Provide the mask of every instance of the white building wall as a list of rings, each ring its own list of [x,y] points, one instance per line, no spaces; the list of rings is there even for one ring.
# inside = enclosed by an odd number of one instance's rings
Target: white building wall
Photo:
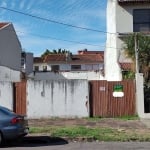
[[[133,10],[136,9],[149,9],[150,7],[149,5],[143,3],[140,5],[135,5],[137,4],[131,5],[124,5],[120,6],[117,1],[113,0],[107,0],[107,38],[105,56],[105,71],[106,79],[109,81],[117,81],[122,80],[121,71],[119,66],[118,63],[120,61],[128,62],[132,60],[125,58],[122,49],[123,51],[123,42],[119,37],[119,33],[132,33],[133,31]]]
[[[122,80],[121,70],[118,63],[119,58],[119,54],[118,49],[119,48],[117,44],[117,24],[116,20],[117,14],[116,16],[117,10],[117,1],[108,0],[107,5],[107,39],[106,43],[105,58],[105,74],[106,80],[111,81],[118,81]]]
[[[59,65],[59,70],[64,71],[71,71],[71,65],[79,65],[77,64],[66,64],[68,63],[64,64],[53,64],[41,63],[37,63],[33,65],[35,66],[39,66],[39,71],[43,71],[43,66],[47,66],[47,71],[51,71],[51,66],[54,65]],[[91,70],[89,71],[94,70],[99,70],[103,69],[103,63],[99,64],[81,64],[81,70],[88,70],[86,71]]]
[[[33,64],[33,69],[34,71],[34,67],[37,66],[39,67],[39,71],[43,71],[43,67],[46,66],[47,66],[47,70],[50,71],[51,70],[51,66],[49,65],[46,64],[48,63],[35,63],[37,64]]]
[[[6,82],[0,81],[0,105],[8,108],[12,110],[13,110],[13,86],[11,82]]]
[[[35,72],[33,75],[33,73],[28,76],[28,78],[31,78],[35,80],[50,80],[65,79],[79,79],[94,80],[105,80],[104,76],[103,76],[101,71],[96,71],[98,72],[94,71],[71,71],[67,72],[56,72],[58,73],[50,72]]]
[[[125,5],[121,6],[117,4],[116,7],[116,22],[117,24],[116,25],[118,34],[119,33],[132,33],[133,31],[133,13],[134,9],[150,9],[150,6],[147,4],[142,3],[141,5],[135,5],[137,4],[131,5]]]
[[[28,80],[27,85],[27,104],[28,102],[27,109],[27,114],[29,118],[39,118],[58,117],[87,117],[89,116],[88,101],[89,97],[88,84],[87,80],[66,80],[40,81]]]
[[[1,66],[0,67],[0,81],[6,81],[15,82],[19,82],[20,81],[20,77],[21,75],[20,71],[13,70],[7,67]]]
[[[64,70],[65,71],[69,70],[67,71],[71,70],[71,65],[66,63],[67,64],[60,64],[60,70],[63,71]]]

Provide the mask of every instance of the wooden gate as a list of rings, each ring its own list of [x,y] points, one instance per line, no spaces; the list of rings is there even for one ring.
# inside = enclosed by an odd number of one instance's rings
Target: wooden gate
[[[26,81],[24,81],[20,82],[14,83],[14,112],[15,112],[19,114],[26,115]]]
[[[104,81],[90,81],[90,112],[91,116],[108,117],[124,116],[129,115],[134,115],[136,110],[134,109],[136,108],[135,105],[135,82],[132,80],[126,80],[124,81],[116,81],[112,82]],[[120,96],[114,97],[113,95],[114,89],[117,85],[118,86],[122,87],[122,92],[123,90],[124,96],[122,97],[118,97]]]

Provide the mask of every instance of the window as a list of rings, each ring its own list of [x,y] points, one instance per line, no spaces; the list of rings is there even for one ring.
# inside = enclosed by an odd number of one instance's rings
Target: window
[[[81,70],[81,65],[71,65],[71,70]]]
[[[51,67],[51,71],[58,71],[59,69],[59,65],[52,65]]]
[[[21,58],[21,66],[24,66],[25,62],[25,58]]]
[[[47,71],[47,66],[43,66],[43,71]]]
[[[34,71],[39,71],[39,66],[34,66]]]
[[[133,11],[133,31],[136,32],[150,32],[150,9],[137,9]]]

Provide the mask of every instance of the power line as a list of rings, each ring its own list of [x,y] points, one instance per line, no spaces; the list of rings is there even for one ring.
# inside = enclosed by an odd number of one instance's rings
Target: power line
[[[78,41],[74,41],[70,40],[61,39],[54,37],[42,35],[41,34],[29,33],[29,35],[36,36],[37,37],[49,39],[63,41],[73,43],[81,44],[86,45],[97,46],[98,48],[99,45],[92,44]],[[21,31],[16,30],[14,30],[18,33],[26,33]],[[2,30],[7,30],[13,32],[15,31],[11,29],[4,29]]]
[[[94,29],[82,27],[69,24],[61,22],[54,20],[50,20],[52,19],[45,18],[38,16],[26,13],[19,11],[4,7],[0,6],[0,8],[6,10],[16,13],[20,14],[34,18],[41,20],[47,21],[48,22],[52,22],[53,23],[62,25],[75,28],[86,30],[95,32],[106,33],[104,34],[108,33],[111,34],[115,34],[117,33],[112,33],[104,31]]]
[[[63,41],[67,42],[80,44],[84,45],[88,45],[93,46],[107,48],[118,49],[122,49],[122,48],[108,47],[104,46],[106,45],[101,46],[103,45],[98,45],[86,43],[78,41],[74,41],[70,40],[61,39],[49,36],[46,36],[38,34],[33,33],[29,33],[29,35],[30,35],[42,38],[50,39],[54,40]],[[2,30],[7,30],[13,32],[15,34],[14,30],[10,29],[4,29]],[[21,33],[26,33],[24,32],[15,30],[16,32]]]
[[[44,35],[30,33],[30,35],[37,36],[35,37],[45,38],[53,40],[63,41],[66,42],[79,44],[92,46],[105,48],[118,49],[122,49],[122,48],[108,47],[107,47],[104,45],[98,45],[86,43],[84,42],[76,41],[61,39],[49,36],[42,36]],[[17,32],[23,33],[24,32],[16,31]]]

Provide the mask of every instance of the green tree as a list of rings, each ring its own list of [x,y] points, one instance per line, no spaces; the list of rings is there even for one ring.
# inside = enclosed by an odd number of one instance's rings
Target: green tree
[[[50,54],[61,54],[70,53],[71,54],[69,50],[59,48],[57,51],[56,49],[50,50],[46,49],[46,51],[40,56],[43,57],[44,57]]]
[[[123,38],[124,42],[125,42],[125,46],[124,47],[126,55],[133,60],[133,61],[135,65],[135,36],[137,36],[137,41],[138,55],[139,71],[139,72],[143,73],[146,85],[147,84],[148,84],[150,80],[150,36],[145,35],[140,33],[135,35],[135,33],[130,35],[129,35]]]

